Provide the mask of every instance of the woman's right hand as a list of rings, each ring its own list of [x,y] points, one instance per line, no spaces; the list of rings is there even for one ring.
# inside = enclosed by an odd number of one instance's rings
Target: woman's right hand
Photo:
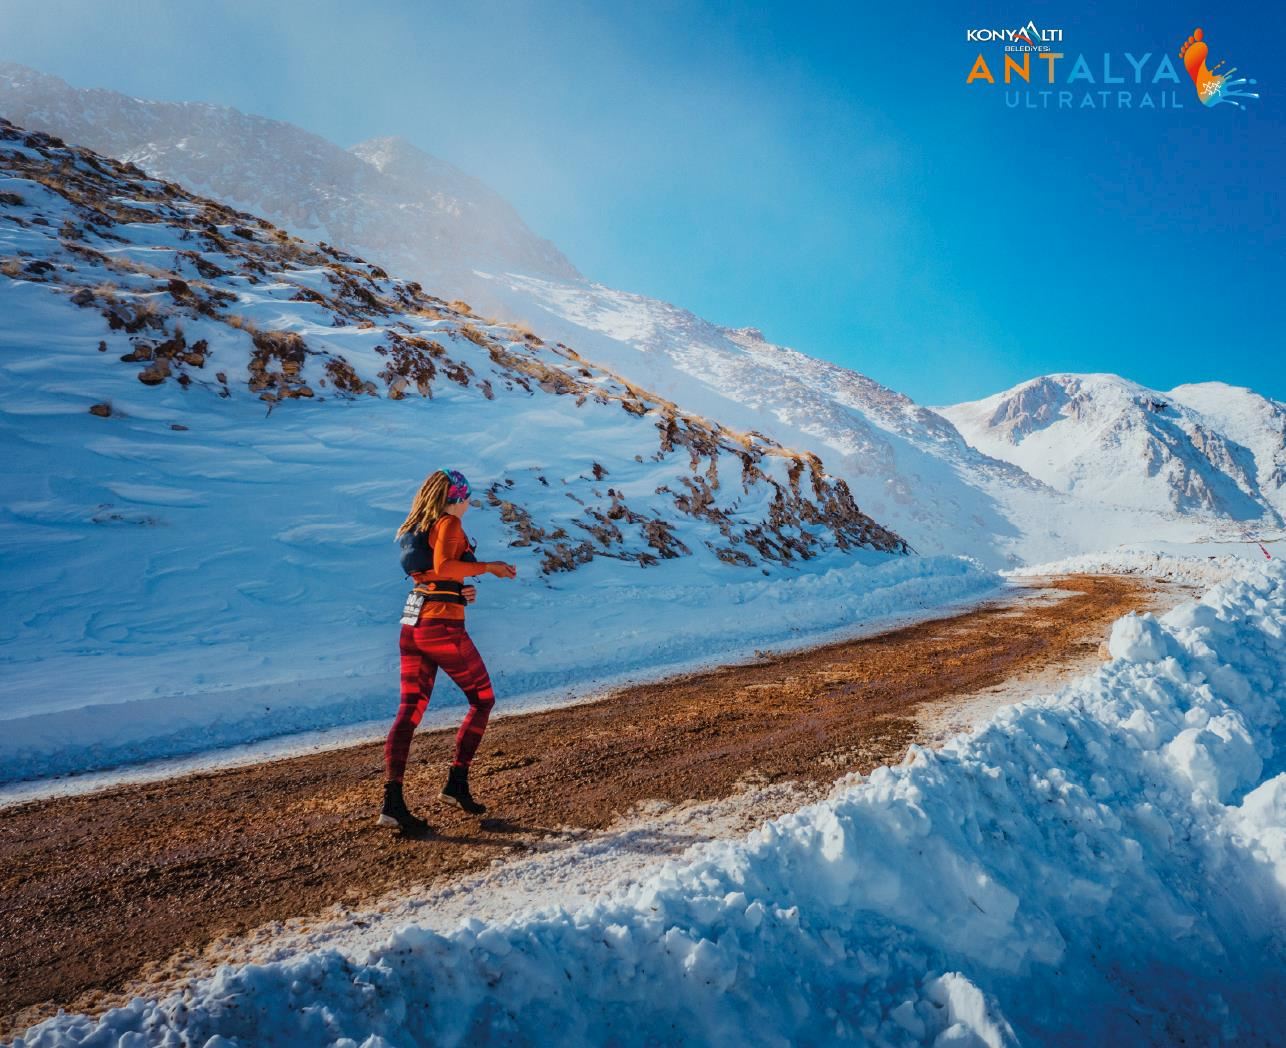
[[[512,578],[516,577],[516,566],[505,562],[496,561],[486,563],[486,571],[490,574],[498,578]]]

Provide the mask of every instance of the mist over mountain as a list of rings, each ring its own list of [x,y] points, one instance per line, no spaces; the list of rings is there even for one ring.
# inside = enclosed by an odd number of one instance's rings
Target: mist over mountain
[[[511,206],[477,179],[397,138],[372,139],[347,150],[294,125],[207,103],[149,101],[102,89],[78,90],[62,80],[16,64],[0,62],[0,113],[20,126],[45,131],[214,196],[238,208],[269,216],[292,233],[308,239],[335,243],[425,282],[442,294],[454,296],[468,292],[472,270],[497,268],[574,279],[579,273],[552,244],[532,233]]]

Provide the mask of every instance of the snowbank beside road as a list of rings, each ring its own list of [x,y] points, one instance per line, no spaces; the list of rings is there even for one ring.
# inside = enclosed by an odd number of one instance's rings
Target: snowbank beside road
[[[656,677],[715,660],[750,657],[757,647],[795,645],[822,635],[979,597],[998,587],[999,578],[958,557],[830,557],[831,567],[792,575],[723,577],[694,573],[685,565],[666,563],[649,570],[590,565],[570,584],[515,586],[494,598],[504,608],[471,614],[470,630],[488,660],[504,713],[562,702],[628,678]],[[391,717],[397,702],[397,623],[403,590],[387,586],[386,621],[335,622],[346,614],[341,598],[300,613],[313,619],[312,629],[287,630],[270,641],[276,650],[253,660],[263,679],[251,680],[245,667],[230,666],[216,678],[220,658],[242,651],[207,629],[206,645],[174,643],[173,650],[122,655],[43,660],[8,667],[0,698],[15,692],[39,698],[0,704],[0,784],[197,754],[292,734],[351,726]],[[435,689],[425,727],[457,723],[466,700],[444,679]],[[87,695],[74,677],[59,688],[41,681],[51,662],[93,675],[97,687]]]
[[[64,1015],[35,1028],[17,1043],[25,1048],[94,1043],[231,1045],[535,1043],[813,1043],[832,1040],[949,1045],[1271,1042],[1280,1037],[1282,993],[1286,992],[1286,730],[1286,569],[1273,563],[1249,570],[1163,617],[1127,615],[1112,629],[1110,664],[1054,695],[1005,710],[979,732],[847,785],[829,800],[772,823],[744,840],[711,844],[624,892],[576,910],[520,914],[500,925],[469,924],[446,936],[409,926],[361,959],[321,951],[278,963],[224,969],[182,997],[136,1001],[97,1020]]]

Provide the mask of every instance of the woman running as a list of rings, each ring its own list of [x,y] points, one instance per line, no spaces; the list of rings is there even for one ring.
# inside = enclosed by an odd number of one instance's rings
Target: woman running
[[[486,668],[464,626],[464,607],[475,600],[476,588],[463,582],[467,577],[488,574],[507,579],[516,577],[516,567],[504,562],[477,562],[460,520],[469,508],[470,487],[464,476],[456,470],[439,470],[429,475],[415,497],[409,514],[397,532],[402,549],[402,568],[417,582],[404,610],[400,640],[401,694],[399,709],[385,746],[385,793],[379,824],[410,834],[427,833],[428,824],[411,813],[405,804],[402,785],[412,737],[426,710],[438,668],[442,668],[463,691],[470,705],[457,734],[449,777],[439,796],[476,816],[487,809],[471,797],[467,772],[484,732],[495,698]]]

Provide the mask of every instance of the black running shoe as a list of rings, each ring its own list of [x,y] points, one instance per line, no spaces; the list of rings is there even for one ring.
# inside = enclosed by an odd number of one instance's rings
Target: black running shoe
[[[406,836],[424,836],[431,832],[429,825],[423,820],[413,815],[406,806],[403,796],[402,783],[389,782],[385,784],[384,802],[378,821],[378,826],[398,829]]]
[[[471,795],[468,783],[468,767],[453,765],[450,769],[448,780],[440,794],[442,799],[457,805],[470,815],[480,815],[486,812],[486,806],[476,801]]]

